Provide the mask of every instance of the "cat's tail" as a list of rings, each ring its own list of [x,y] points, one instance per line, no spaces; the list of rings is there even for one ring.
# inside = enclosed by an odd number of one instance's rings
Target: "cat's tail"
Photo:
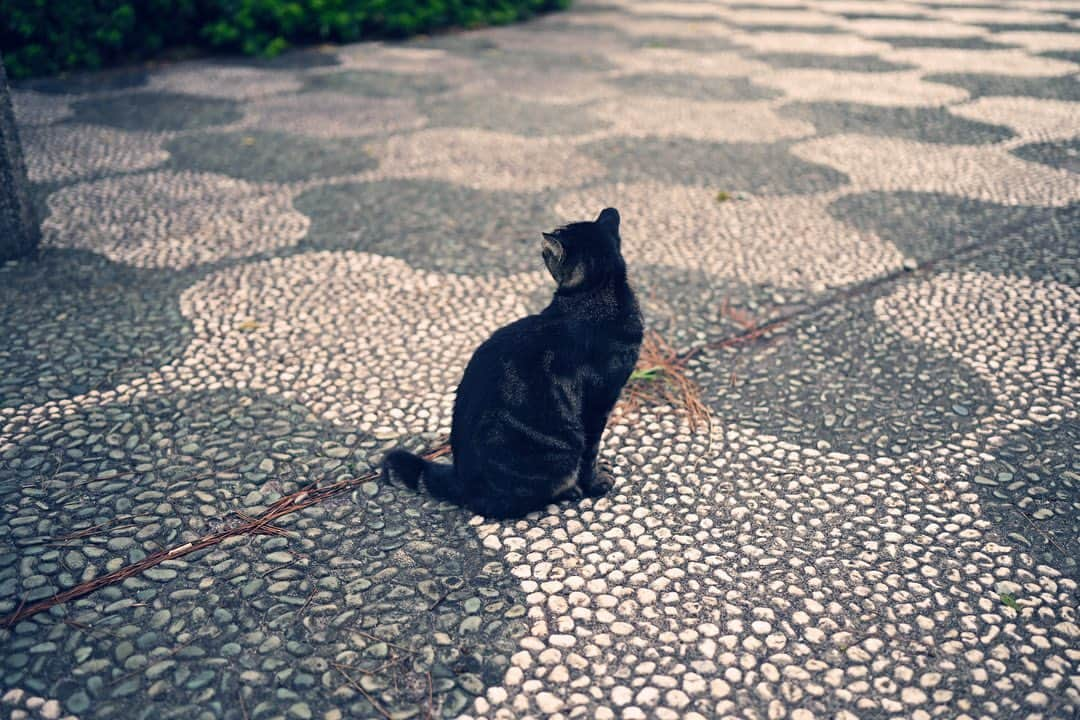
[[[437,498],[460,504],[467,499],[465,489],[459,481],[453,465],[428,461],[410,452],[398,449],[387,453],[382,464],[382,477],[384,481],[399,481],[412,489],[418,489],[421,480],[431,495]]]

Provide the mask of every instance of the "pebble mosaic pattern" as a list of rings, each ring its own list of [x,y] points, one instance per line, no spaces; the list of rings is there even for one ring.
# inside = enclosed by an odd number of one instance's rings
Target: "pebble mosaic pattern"
[[[268,95],[297,91],[301,86],[300,79],[285,73],[246,67],[224,67],[207,64],[190,63],[171,67],[166,71],[153,75],[150,80],[150,88],[169,93],[220,98],[231,100],[248,100]]]
[[[1041,163],[1076,174],[1080,174],[1080,141],[1071,140],[1067,142],[1057,142],[1035,143],[1018,147],[1012,151],[1015,155],[1025,160]]]
[[[211,173],[157,172],[113,178],[70,186],[49,196],[49,214],[42,226],[47,243],[96,250],[108,258],[140,267],[181,267],[254,254],[273,248],[294,244],[305,235],[310,220],[292,209],[289,192],[278,187],[257,185]]]
[[[843,72],[829,70],[809,69],[786,69],[760,76],[759,81],[783,91],[789,97],[796,100],[849,102],[896,107],[912,107],[935,106],[958,101],[966,98],[963,91],[945,84],[926,81],[920,73],[913,71],[904,71],[891,73]]]
[[[516,99],[528,101],[542,114],[550,114],[551,110],[540,110],[538,104],[544,104],[559,110],[561,105],[577,105],[616,94],[616,90],[605,82],[613,68],[612,63],[599,54],[574,52],[564,56],[547,49],[540,51],[530,50],[530,44],[525,44],[525,48],[519,50],[496,48],[482,50],[470,66],[455,74],[458,85],[449,93],[434,97],[434,106],[460,101],[466,95],[471,108],[466,112],[475,113],[480,105]],[[579,122],[583,119],[564,113],[560,123]],[[501,122],[497,117],[488,117],[486,123]]]
[[[940,350],[920,346],[910,338],[880,324],[872,309],[864,305],[833,316],[819,316],[813,325],[795,327],[781,339],[728,364],[736,379],[722,393],[716,388],[715,406],[731,424],[820,449],[852,454],[900,453],[914,445],[969,430],[988,411],[985,405],[991,394],[984,381]],[[894,366],[891,359],[919,353],[918,365]],[[842,333],[843,349],[830,345]],[[721,369],[726,364],[720,357],[716,363]]]
[[[73,405],[86,407],[175,390],[250,389],[296,399],[325,419],[347,422],[382,439],[409,436],[447,434],[454,388],[473,349],[496,328],[527,312],[526,301],[534,289],[544,288],[546,273],[534,272],[508,277],[465,277],[416,271],[397,259],[355,252],[314,252],[232,267],[212,274],[186,290],[179,305],[194,334],[183,356],[146,377],[116,388],[74,397]],[[73,402],[62,401],[37,407],[15,424],[14,436],[19,438],[46,418],[62,418]],[[440,328],[442,335],[438,350],[418,356],[414,337],[428,328]],[[365,377],[383,378],[388,386],[366,386]],[[401,324],[406,307],[413,312],[415,325]],[[374,336],[383,339],[377,350],[364,347]]]
[[[886,59],[916,65],[925,72],[944,73],[968,73],[975,72],[1024,77],[1060,76],[1080,71],[1080,66],[1064,61],[1033,56],[1018,50],[985,50],[913,48],[893,51],[885,55]]]
[[[454,56],[444,50],[409,46],[388,45],[381,43],[365,43],[343,48],[338,52],[343,68],[357,69],[386,72],[426,74],[457,73],[472,67],[473,63],[467,58]]]
[[[445,715],[458,714],[483,687],[502,678],[523,628],[524,603],[515,580],[480,542],[459,509],[370,483],[339,503],[307,511],[287,524],[297,535],[230,543],[197,563],[171,561],[126,584],[74,604],[44,641],[20,625],[6,642],[4,677],[34,687],[43,674],[65,678],[53,686],[57,697],[30,717],[53,718],[56,706],[88,718],[149,717],[163,709],[189,717],[220,715],[243,705],[256,717],[281,707],[289,717],[323,715],[336,706],[353,717],[369,717],[376,711],[364,694],[400,705],[426,704],[430,689]],[[13,527],[13,538],[22,555],[17,577],[7,574],[5,587],[20,579],[32,598],[55,589],[39,582],[58,567],[61,588],[238,519],[232,511],[253,512],[314,478],[342,476],[376,444],[370,437],[326,426],[297,404],[256,394],[219,392],[100,407],[65,419],[67,441],[55,444],[56,427],[46,425],[24,443],[21,461],[4,469],[20,479],[52,472],[49,484],[28,483],[16,497],[5,495],[5,507],[21,507],[20,518],[38,517]],[[93,483],[71,483],[72,466],[84,467],[92,455],[96,470]],[[147,699],[147,710],[132,712],[135,697]],[[393,668],[393,683],[382,673]],[[129,481],[135,471],[144,481]]]
[[[857,35],[843,34],[831,35],[825,43],[820,34],[790,30],[782,32],[758,32],[738,36],[738,42],[760,53],[774,53],[797,54],[820,53],[839,57],[872,55],[890,50],[890,46],[885,43]],[[809,66],[815,67],[816,63]]]
[[[896,48],[926,47],[941,48],[953,48],[978,50],[991,49],[1004,49],[1011,47],[1005,44],[988,40],[983,37],[968,36],[964,37],[945,37],[892,36],[880,38],[881,40]]]
[[[776,68],[815,68],[842,71],[867,72],[892,72],[910,69],[909,65],[895,63],[884,61],[874,55],[857,55],[851,56],[809,53],[777,52],[775,53],[760,53],[757,58]]]
[[[604,198],[618,198],[626,213],[637,219],[624,252],[630,264],[667,265],[690,269],[706,267],[711,273],[754,284],[822,290],[828,285],[842,287],[901,268],[903,258],[892,244],[880,241],[873,233],[862,233],[831,217],[825,210],[835,195],[818,195],[772,198],[763,197],[721,202],[708,190],[683,186],[623,185],[593,188],[580,194],[562,198],[555,207],[565,219],[580,217]]]
[[[638,50],[613,54],[612,59],[623,75],[639,73],[659,74],[670,73],[673,68],[679,68],[683,79],[675,81],[685,84],[692,81],[688,78],[694,76],[722,78],[730,78],[733,83],[747,84],[746,77],[768,69],[765,64],[734,52],[706,53],[663,47],[648,47]],[[615,82],[629,82],[624,77]],[[652,92],[662,92],[659,88]]]
[[[446,432],[453,387],[472,349],[495,328],[526,312],[521,293],[545,281],[539,272],[508,278],[460,278],[416,271],[396,259],[357,253],[306,253],[278,262],[249,265],[217,274],[187,292],[180,303],[196,334],[185,359],[161,372],[167,383],[177,387],[248,387],[294,395],[325,417],[353,421],[362,430],[397,436]],[[420,356],[412,339],[432,326],[442,330],[439,346]],[[383,338],[377,349],[362,351],[362,345],[373,336]],[[382,377],[386,385],[365,388],[364,377]],[[246,331],[237,318],[249,318],[257,327]],[[402,325],[403,317],[414,317],[413,325]],[[318,349],[324,338],[331,341],[329,348]],[[334,379],[328,387],[324,381],[327,374]]]
[[[28,694],[19,689],[7,691],[0,700],[0,704],[4,709],[5,715],[22,720],[30,718],[40,718],[44,720],[61,720],[62,709],[60,703],[55,699],[48,699]],[[68,715],[62,720],[72,720],[75,716]]]
[[[810,136],[814,131],[813,125],[796,119],[789,119],[779,116],[769,101],[741,102],[703,102],[686,100],[675,105],[663,98],[639,98],[628,104],[622,99],[598,103],[590,110],[596,115],[612,123],[617,134],[624,137],[682,137],[705,141],[730,142],[763,142]]]
[[[18,124],[22,126],[31,125],[45,125],[64,119],[72,114],[69,101],[63,97],[27,90],[22,91],[14,90],[11,94],[13,109]]]
[[[239,120],[241,116],[238,103],[231,100],[175,93],[144,91],[145,92],[119,94],[101,98],[91,97],[74,102],[73,107],[76,117],[82,122],[105,125],[122,130],[152,132],[179,131],[228,124]]]
[[[811,140],[795,146],[791,152],[807,161],[838,168],[849,175],[852,183],[861,189],[904,190],[939,192],[1016,205],[1065,205],[1080,199],[1080,178],[1074,174],[1021,160],[997,147],[979,147],[943,146],[860,135],[840,135],[828,138]],[[913,164],[907,167],[888,164],[889,158],[910,157]]]
[[[342,60],[338,53],[316,49],[281,54],[273,58],[262,58],[251,56],[241,56],[229,58],[223,62],[229,66],[250,67],[256,69],[302,71],[324,69],[338,66],[342,64]]]
[[[575,67],[571,65],[568,70],[581,69],[586,65],[593,70],[609,64],[602,57],[626,48],[628,44],[635,45],[640,42],[636,38],[620,33],[612,28],[600,25],[585,26],[564,23],[559,15],[552,15],[525,26],[509,26],[496,30],[488,36],[499,50],[510,53],[526,50],[533,52],[554,53],[588,58]],[[485,54],[485,58],[501,58],[503,53]]]
[[[76,124],[57,124],[21,128],[20,135],[26,157],[27,174],[30,181],[39,183],[72,181],[101,174],[143,170],[159,166],[167,160],[170,154],[161,147],[161,137],[150,133],[120,131],[105,127]]]
[[[0,428],[7,420],[3,412],[19,406],[37,406],[144,376],[165,361],[179,356],[190,340],[187,324],[180,312],[178,297],[191,281],[167,271],[142,270],[123,263],[113,263],[98,253],[48,248],[37,263],[22,263],[0,269],[0,314],[5,342],[0,352],[0,409]]]
[[[997,37],[1003,42],[1020,46],[1031,52],[1040,53],[1051,51],[1075,51],[1080,50],[1080,42],[1077,38],[1075,32],[1052,32],[1019,31],[1015,32],[1000,33]]]
[[[658,92],[690,99],[699,98],[707,98],[713,101],[767,100],[779,96],[778,92],[755,86],[745,78],[706,77],[690,75],[666,74],[658,74],[623,75],[613,82],[627,92],[649,96]]]
[[[245,125],[272,132],[282,132],[318,138],[347,138],[414,129],[424,126],[426,120],[416,110],[411,99],[397,98],[372,99],[333,92],[311,92],[300,94],[280,95],[258,100],[249,104],[246,109]]]
[[[1073,575],[1080,550],[1077,546],[1080,530],[1077,526],[1076,483],[1077,424],[1064,421],[1051,421],[1023,431],[1004,436],[992,459],[980,467],[976,482],[987,508],[987,513],[992,522],[1002,523],[1005,536],[1050,563],[1059,560]],[[1032,533],[1032,524],[1036,523],[1043,533]]]
[[[977,144],[998,142],[1013,137],[1013,133],[1009,128],[973,120],[963,121],[964,115],[959,118],[942,108],[904,108],[846,103],[819,103],[794,103],[783,106],[780,112],[784,116],[802,119],[812,124],[820,135],[831,133],[842,134],[846,133],[905,138],[922,142],[953,144]]]
[[[1040,99],[1001,97],[982,97],[972,102],[950,107],[949,113],[971,120],[1007,126],[1024,139],[1046,140],[1071,139],[1076,135],[1076,121],[1080,114],[1080,103]]]
[[[496,524],[404,488],[373,483],[280,520],[283,535],[238,537],[0,630],[0,715],[14,719],[156,718],[330,720],[349,718],[792,718],[1070,718],[1080,711],[1079,538],[1080,534],[1080,197],[1077,8],[1071,1],[749,0],[745,2],[578,0],[572,9],[516,26],[289,53],[272,60],[205,59],[30,82],[12,92],[30,175],[44,213],[41,257],[0,267],[0,614],[235,522],[307,484],[361,475],[393,445],[429,446],[448,432],[454,387],[473,348],[497,326],[545,304],[553,287],[538,258],[539,232],[616,205],[624,216],[623,246],[650,325],[682,351],[712,413],[711,427],[692,429],[678,410],[650,406],[614,415],[602,451],[617,480],[612,494]],[[771,318],[783,321],[750,343],[712,346]]]
[[[355,175],[374,168],[377,164],[365,148],[365,140],[354,138],[315,138],[287,133],[247,129],[228,133],[197,133],[174,138],[165,145],[173,167],[216,173],[254,182],[299,182],[321,178]],[[317,168],[309,163],[317,163]]]
[[[439,75],[427,74],[382,72],[373,70],[357,71],[348,70],[340,72],[323,73],[310,76],[305,83],[305,90],[324,93],[342,93],[377,98],[385,98],[432,95],[444,92],[449,88],[448,82]]]
[[[1063,278],[1076,276],[1070,261],[1076,252],[1067,230],[1075,220],[1080,207],[1048,208],[1003,205],[936,193],[892,192],[867,193],[843,195],[829,205],[828,214],[865,232],[877,234],[908,257],[920,262],[930,261],[979,244],[991,233],[1009,242],[1003,247],[1026,251],[1030,260],[1033,249],[1048,248],[1051,254],[1039,265],[1052,264],[1057,257],[1063,260],[1058,269]]]
[[[647,137],[636,139],[613,137],[583,145],[581,150],[605,165],[607,175],[617,182],[657,182],[707,187],[716,191],[776,195],[817,193],[835,189],[847,183],[847,177],[841,172],[829,166],[801,160],[790,151],[791,141],[771,143],[735,143],[707,142],[684,138]]]
[[[901,314],[900,306],[917,309],[898,319],[898,330],[907,337],[964,359],[989,382],[999,403],[1006,404],[998,411],[1010,431],[1028,424],[1062,419],[1062,415],[1075,415],[1077,376],[1069,355],[1080,339],[1077,321],[1078,290],[1052,282],[975,273],[941,273],[934,281],[904,288],[908,293],[902,292],[878,305],[878,313],[895,319]],[[985,312],[971,328],[970,313],[963,310],[979,306]],[[1058,322],[1066,342],[1056,341]]]
[[[1022,98],[1027,97],[1075,102],[1080,101],[1080,83],[1075,76],[1041,77],[1023,77],[983,73],[928,75],[927,79],[933,82],[956,86],[963,89],[973,97],[998,96]]]
[[[343,183],[314,188],[303,193],[294,200],[294,207],[313,221],[300,246],[306,248],[354,250],[401,258],[412,268],[470,275],[493,273],[514,274],[537,270],[534,254],[539,243],[535,227],[553,223],[549,196],[544,194],[476,190],[445,182],[424,180],[388,180],[363,183]],[[454,210],[460,207],[476,208],[477,212],[464,215]]]
[[[84,93],[103,93],[119,92],[146,87],[148,80],[148,73],[142,69],[129,67],[99,72],[91,72],[77,73],[61,77],[47,77],[28,81],[25,85],[26,90],[61,96],[68,95],[80,95]]]
[[[602,176],[605,170],[598,162],[581,153],[575,145],[561,138],[529,138],[479,129],[429,129],[406,135],[395,135],[382,142],[372,143],[371,152],[378,158],[380,171],[391,177],[418,178],[441,180],[481,190],[540,191]]]
[[[447,100],[432,102],[423,108],[433,127],[474,128],[495,132],[510,133],[521,136],[549,136],[580,135],[605,129],[613,124],[604,117],[603,111],[596,112],[595,117],[582,106],[554,104],[511,97],[488,97],[484,95],[464,95]]]

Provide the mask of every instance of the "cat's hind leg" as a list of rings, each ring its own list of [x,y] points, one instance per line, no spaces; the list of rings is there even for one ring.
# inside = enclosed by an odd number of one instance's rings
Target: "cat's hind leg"
[[[557,479],[542,479],[535,476],[519,477],[515,483],[500,482],[498,489],[488,491],[470,499],[467,504],[470,510],[486,517],[497,518],[509,518],[520,517],[549,505],[565,501],[579,500],[585,495],[579,484],[579,470],[575,467],[572,472],[568,472]]]
[[[573,472],[568,474],[560,481],[555,484],[550,494],[551,502],[555,503],[570,500],[578,500],[585,496],[584,491],[580,483],[580,465],[579,468],[575,468]]]

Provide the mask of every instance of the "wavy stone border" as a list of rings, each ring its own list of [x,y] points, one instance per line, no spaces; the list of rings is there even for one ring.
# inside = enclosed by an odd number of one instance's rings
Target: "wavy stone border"
[[[54,125],[30,125],[20,129],[20,138],[23,144],[29,179],[35,183],[64,182],[103,173],[145,170],[162,165],[170,155],[162,148],[163,136],[159,134],[132,132],[81,124],[58,124]]]
[[[701,188],[644,183],[631,185],[607,185],[563,195],[554,207],[565,219],[579,218],[608,199],[618,198],[625,221],[624,251],[631,266],[640,263],[674,266],[689,270],[700,269],[712,275],[749,283],[823,291],[828,287],[842,287],[899,269],[905,259],[892,245],[870,232],[860,231],[830,216],[826,209],[837,196],[833,193],[790,197],[752,197],[718,201],[715,192]]]
[[[186,322],[179,311],[178,298],[191,279],[175,272],[141,270],[122,263],[114,263],[95,253],[45,247],[35,261],[10,264],[0,270],[0,306],[20,311],[0,313],[0,335],[5,339],[0,351],[0,431],[17,408],[56,402],[142,376],[180,355],[190,339]]]
[[[474,704],[476,717],[507,717],[536,711],[546,714],[599,705],[595,717],[708,717],[750,707],[761,713],[809,717],[820,712],[905,712],[973,707],[988,693],[1006,708],[1067,712],[1069,700],[1040,689],[1061,687],[1068,663],[1059,653],[1080,637],[1068,600],[1077,583],[1007,544],[981,515],[972,479],[982,453],[995,445],[994,429],[1004,430],[1022,417],[1038,422],[1041,410],[1013,383],[1039,371],[1052,375],[1061,369],[1062,345],[1080,346],[1074,317],[1070,338],[1029,325],[1029,309],[1048,320],[1063,307],[1080,307],[1073,288],[993,276],[944,276],[908,283],[876,304],[887,327],[945,348],[994,382],[1004,381],[997,401],[1012,410],[980,420],[984,431],[969,433],[945,451],[918,448],[901,457],[855,455],[809,448],[732,427],[714,435],[712,452],[670,417],[647,415],[636,423],[611,427],[604,453],[616,462],[616,494],[575,508],[552,508],[532,522],[477,524],[485,546],[503,550],[526,595],[532,627],[503,683]],[[1022,347],[1032,338],[1040,350],[1019,360],[1012,342],[983,359],[996,334],[971,324],[970,302],[980,306],[989,295],[1013,309],[993,321]],[[1041,662],[1026,664],[1023,683],[1033,689],[1021,698],[1010,694],[1012,683],[985,686],[1006,673],[1014,650]],[[834,573],[832,558],[854,539],[863,550]],[[673,440],[656,446],[634,427],[643,423]],[[1076,375],[1071,373],[1049,397],[1064,389],[1076,394]],[[1024,599],[1013,611],[1000,600],[1000,593]],[[690,467],[684,474],[665,472],[673,464]]]
[[[972,120],[1010,126],[1024,141],[1069,139],[1080,135],[1080,102],[1072,102],[1022,97],[982,97],[968,103],[949,107],[948,112]]]
[[[1078,417],[1076,398],[1080,397],[1080,376],[1072,359],[1080,349],[1080,290],[1052,281],[977,272],[946,272],[920,284],[909,283],[875,304],[875,311],[910,339],[948,353],[970,366],[992,385],[1000,407],[999,418],[983,421],[988,425],[998,424],[998,431],[1014,431],[1033,424]]]
[[[281,71],[239,66],[208,63],[187,63],[164,68],[151,76],[149,87],[158,91],[236,100],[249,100],[275,94],[298,91],[302,86],[302,80],[295,74]]]
[[[698,102],[684,99],[673,103],[670,98],[639,96],[628,102],[622,99],[592,104],[589,109],[590,114],[613,124],[613,134],[625,137],[684,137],[698,140],[724,142],[771,142],[787,139],[806,137],[814,134],[814,126],[802,120],[787,118],[777,113],[775,101],[717,102]]]
[[[28,125],[48,125],[70,117],[73,111],[70,106],[73,98],[26,90],[12,90],[11,97],[16,122],[21,126]]]
[[[345,138],[412,130],[425,126],[426,120],[417,110],[413,100],[401,98],[366,98],[334,92],[307,92],[256,99],[246,105],[243,126],[257,128],[271,132],[288,132],[320,138]]]
[[[573,144],[558,138],[524,138],[504,133],[469,129],[454,130],[430,129],[407,135],[399,135],[372,144],[371,151],[379,160],[380,174],[385,177],[406,178],[427,178],[458,183],[471,188],[491,190],[536,191],[575,184],[603,175],[603,167],[594,160],[580,153]]]
[[[140,267],[183,268],[229,258],[243,257],[296,243],[306,234],[310,220],[292,209],[290,191],[275,186],[257,185],[211,173],[163,171],[77,184],[54,193],[48,198],[49,214],[42,225],[45,242],[56,247],[73,247],[96,251],[111,259]]]
[[[1030,55],[1023,51],[1011,49],[995,50],[979,50],[936,48],[908,48],[882,53],[882,57],[887,60],[915,65],[925,73],[979,73],[1026,77],[1053,76],[1069,74],[1080,70],[1080,66],[1066,61]]]
[[[732,52],[707,53],[684,50],[676,48],[648,47],[632,51],[612,53],[607,54],[608,59],[618,67],[616,74],[647,73],[660,73],[671,72],[673,68],[679,68],[680,72],[703,77],[736,77],[749,76],[768,69],[767,65],[759,61],[747,58],[738,53]]]
[[[831,166],[851,177],[852,184],[860,190],[875,190],[941,192],[1004,204],[1062,206],[1080,199],[1080,178],[1074,174],[1018,159],[999,146],[945,146],[858,135],[841,135],[807,141],[794,146],[791,152],[802,159]]]
[[[965,100],[968,92],[954,86],[926,81],[918,71],[906,71],[887,73],[867,73],[845,72],[816,69],[787,69],[768,72],[754,77],[757,83],[784,91],[788,99],[811,101],[830,101],[904,107],[933,106]]]
[[[448,434],[454,389],[473,350],[497,327],[527,313],[525,303],[535,291],[552,285],[543,271],[507,277],[446,275],[412,269],[401,260],[356,252],[312,252],[222,269],[193,284],[180,298],[181,311],[192,323],[192,338],[183,356],[147,376],[102,392],[94,392],[37,407],[22,407],[9,414],[5,426],[8,442],[17,441],[29,428],[64,416],[70,410],[178,391],[199,392],[223,388],[264,392],[298,401],[325,420],[346,423],[380,439]]]

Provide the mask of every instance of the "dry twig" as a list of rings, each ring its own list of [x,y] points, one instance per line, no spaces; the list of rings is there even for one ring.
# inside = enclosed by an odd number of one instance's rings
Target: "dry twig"
[[[278,519],[348,492],[378,477],[380,471],[374,470],[362,475],[321,486],[317,482],[280,498],[256,517],[233,511],[243,522],[239,525],[208,534],[182,545],[152,553],[143,559],[29,605],[23,599],[15,610],[0,620],[0,627],[10,627],[24,619],[139,574],[168,560],[177,559],[219,544],[230,537],[261,534],[285,536],[289,532],[273,523]],[[677,352],[655,332],[649,330],[644,338],[638,367],[628,384],[622,408],[623,412],[632,412],[646,405],[669,405],[684,409],[694,430],[703,427],[708,430],[711,442],[712,420],[710,411],[701,399],[700,390],[686,375],[686,364],[701,348],[682,353]],[[703,347],[725,347],[752,341],[786,320],[778,320],[760,327],[746,323],[747,333]],[[448,443],[442,443],[424,454],[425,459],[432,460],[448,455],[451,450]],[[61,542],[92,534],[103,526],[94,526],[57,539]],[[410,653],[408,649],[389,643],[388,644]]]
[[[335,668],[342,674],[350,685],[364,696],[377,712],[388,720],[392,720],[391,715],[380,705],[376,701],[364,688],[349,675],[345,672],[335,663]]]
[[[358,477],[343,480],[323,486],[313,484],[294,493],[284,496],[272,504],[261,514],[240,525],[205,535],[195,540],[173,548],[153,553],[142,560],[78,585],[27,606],[24,599],[16,610],[0,620],[0,627],[10,627],[22,620],[59,605],[89,594],[103,587],[117,583],[158,565],[167,560],[176,559],[216,545],[231,537],[255,534],[276,534],[282,530],[272,524],[275,520],[349,491],[377,477],[379,471],[372,471]],[[450,452],[449,444],[443,444],[423,455],[428,460],[444,456]]]
[[[310,606],[314,598],[318,591],[318,588],[314,588],[311,592],[304,604],[296,614],[293,620],[294,623],[299,622],[306,611]]]

